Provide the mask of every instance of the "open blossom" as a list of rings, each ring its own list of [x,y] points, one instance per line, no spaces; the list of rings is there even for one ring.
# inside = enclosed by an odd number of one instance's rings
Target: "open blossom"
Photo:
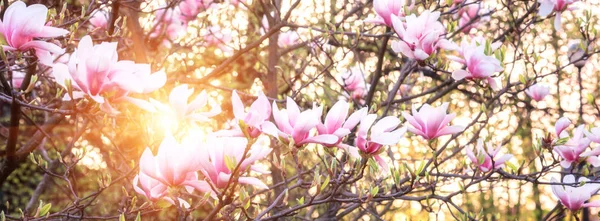
[[[465,128],[462,126],[447,126],[453,118],[455,118],[456,114],[446,114],[449,103],[447,102],[438,107],[433,107],[428,104],[424,104],[418,112],[414,105],[412,111],[413,116],[407,113],[401,113],[411,126],[407,129],[411,132],[421,136],[428,140],[434,139],[441,136],[462,132]]]
[[[135,176],[133,180],[133,184],[134,190],[138,193],[143,195],[152,202],[155,202],[161,199],[168,194],[168,186],[142,172]],[[172,204],[175,204],[171,199],[167,197],[166,200]]]
[[[576,162],[585,157],[585,160],[595,166],[600,166],[600,161],[597,156],[590,156],[595,153],[590,151],[585,153],[584,152],[591,142],[588,138],[584,137],[584,132],[585,130],[584,125],[579,125],[575,130],[570,138],[565,143],[554,146],[553,150],[561,156],[562,160],[560,163],[562,167],[566,168],[570,168],[572,164]],[[560,131],[559,138],[568,138],[568,133]]]
[[[338,137],[334,135],[328,134],[319,135],[315,136],[311,136],[311,132],[320,122],[323,110],[322,107],[316,107],[312,109],[301,112],[297,104],[291,98],[287,97],[286,109],[279,110],[275,101],[272,105],[273,116],[275,123],[267,122],[263,125],[263,132],[264,132],[272,136],[280,138],[283,142],[288,143],[292,142],[297,147],[301,147],[309,143],[317,143],[327,145],[332,145],[338,142]]]
[[[455,47],[453,43],[444,38],[445,28],[439,20],[440,12],[432,12],[427,10],[417,17],[414,13],[405,17],[406,22],[403,22],[398,16],[392,16],[393,28],[400,38],[400,40],[392,42],[392,48],[396,53],[401,53],[407,57],[418,61],[422,61],[426,59],[440,48],[447,49],[452,49]]]
[[[232,91],[232,107],[233,113],[235,117],[234,128],[233,130],[225,130],[217,132],[217,135],[222,136],[244,136],[244,134],[239,127],[238,122],[243,121],[246,126],[246,131],[250,137],[258,137],[262,132],[262,128],[264,124],[268,121],[271,115],[271,105],[269,101],[265,95],[261,92],[258,97],[251,105],[247,112],[245,110],[244,105],[236,91]]]
[[[201,162],[198,160],[201,153],[201,149],[189,143],[178,143],[172,135],[167,135],[163,140],[159,147],[156,157],[149,148],[144,151],[140,159],[140,173],[137,177],[141,183],[141,188],[146,196],[151,196],[148,198],[155,198],[160,195],[162,187],[157,181],[164,186],[175,187],[184,187],[189,193],[196,189],[206,192],[211,188],[198,179],[197,171],[201,169]],[[148,194],[148,190],[155,190],[156,194]]]
[[[341,76],[343,83],[344,89],[351,93],[351,97],[354,99],[360,99],[364,97],[366,95],[367,91],[364,75],[363,71],[357,66],[355,66]]]
[[[398,143],[407,131],[407,127],[402,127],[398,128],[401,122],[398,118],[391,116],[384,117],[375,123],[377,115],[373,114],[369,114],[361,120],[359,127],[356,134],[355,144],[359,151],[364,156],[372,156],[385,171],[388,171],[388,167],[384,160],[379,155],[383,150],[382,146],[389,145],[394,145]]]
[[[147,64],[137,64],[132,61],[123,60],[119,62],[117,51],[117,42],[112,43],[104,42],[94,46],[91,37],[85,36],[80,41],[78,47],[71,55],[67,64],[59,63],[54,64],[53,69],[53,74],[57,83],[66,88],[66,82],[70,81],[75,90],[72,98],[64,97],[68,99],[74,99],[81,98],[86,95],[96,102],[103,105],[100,107],[107,112],[114,112],[108,101],[110,99],[114,101],[125,100],[133,101],[135,105],[138,99],[127,97],[128,93],[148,93],[158,89],[166,83],[166,74],[162,71],[151,74],[150,66]]]
[[[502,145],[498,145],[495,150],[491,142],[486,143],[487,147],[487,151],[484,147],[483,139],[479,139],[476,148],[477,153],[476,154],[469,148],[466,149],[467,156],[471,160],[473,164],[477,166],[481,171],[486,172],[502,167],[503,167],[506,161],[507,161],[514,156],[510,154],[506,154],[499,157],[496,157]]]
[[[37,4],[27,6],[21,1],[16,1],[7,8],[0,24],[0,31],[3,35],[8,45],[3,45],[4,50],[25,52],[34,48],[36,56],[41,64],[52,65],[52,58],[51,54],[63,54],[65,50],[54,44],[38,40],[34,40],[34,38],[48,38],[62,36],[68,34],[68,30],[47,26],[45,24],[48,11],[45,5]]]
[[[383,25],[392,26],[392,16],[405,17],[404,11],[404,7],[406,4],[406,0],[373,0],[373,7],[378,16],[374,19],[370,19],[366,20],[366,22],[378,24]],[[408,10],[411,10],[414,6],[415,1],[411,1],[412,4],[408,7]]]
[[[482,22],[482,21],[489,20],[489,16],[478,17],[485,14],[489,11],[483,8],[482,7],[481,3],[478,4],[469,4],[458,10],[456,16],[459,17],[458,23],[458,27],[460,28],[463,33],[469,33],[473,29],[477,28]]]
[[[234,168],[239,164],[239,171],[244,171],[248,168],[256,172],[263,173],[270,173],[259,166],[253,165],[255,162],[264,158],[272,151],[265,143],[258,141],[251,146],[247,154],[246,158],[242,161],[248,142],[245,138],[237,137],[231,137],[229,138],[209,138],[208,142],[200,149],[202,151],[197,160],[201,165],[201,171],[216,188],[225,188],[229,182]],[[268,189],[268,186],[258,179],[253,177],[244,177],[242,176],[238,178],[239,183],[252,185],[264,189]]]
[[[538,0],[539,4],[540,2],[539,12],[538,14],[542,17],[546,17],[554,11],[556,12],[554,23],[554,27],[556,31],[562,31],[561,22],[561,15],[563,11],[568,10],[572,10],[577,9],[571,4],[573,3],[577,1],[578,0]]]
[[[289,31],[287,32],[283,32],[279,34],[278,42],[278,46],[283,48],[284,47],[288,47],[293,45],[296,44],[299,39],[299,34],[294,31]]]
[[[577,211],[582,208],[591,207],[600,207],[600,201],[594,201],[586,203],[600,188],[600,184],[596,183],[586,183],[591,180],[581,176],[577,182],[573,175],[569,174],[564,177],[562,182],[564,185],[551,185],[552,191],[553,193],[566,208],[572,211]],[[552,178],[551,181],[553,183],[561,183],[554,178]],[[581,183],[585,183],[585,184],[575,187],[572,185],[578,185]]]
[[[525,93],[533,99],[537,101],[540,101],[544,99],[544,97],[550,94],[550,87],[544,84],[542,84],[538,83],[529,87],[529,88],[525,90]]]
[[[230,32],[224,31],[222,30],[220,26],[216,25],[215,26],[211,26],[208,30],[209,31],[204,37],[205,45],[210,46],[216,46],[224,52],[231,52],[233,49],[227,45],[232,41],[232,37]]]
[[[492,75],[497,72],[503,71],[501,63],[494,56],[486,55],[485,52],[485,44],[479,44],[475,39],[469,43],[464,38],[461,43],[461,47],[459,51],[460,57],[452,57],[450,58],[466,66],[466,70],[457,70],[452,73],[452,78],[456,80],[460,80],[464,78],[471,79],[483,79],[495,90],[500,89],[500,86],[496,80],[492,78]]]
[[[348,108],[349,106],[347,102],[342,100],[340,100],[334,104],[327,114],[325,118],[324,123],[318,123],[317,128],[319,134],[330,134],[334,135],[338,137],[338,143],[342,141],[343,137],[351,133],[351,130],[366,116],[368,112],[368,108],[362,108],[352,114],[348,117]],[[329,147],[336,145],[335,144],[331,145],[323,144]]]
[[[178,9],[166,8],[161,8],[155,12],[154,27],[153,32],[148,36],[151,38],[158,38],[164,36],[164,39],[162,43],[165,47],[170,48],[171,46],[171,42],[176,40],[185,30],[187,27],[186,23],[182,19],[181,13]]]
[[[168,114],[170,114],[179,121],[189,120],[191,122],[203,122],[208,121],[212,117],[222,112],[221,111],[220,105],[209,103],[208,99],[208,95],[204,90],[191,101],[189,101],[190,96],[194,93],[194,88],[188,88],[188,84],[182,84],[172,89],[169,98],[169,105],[166,105],[151,99],[151,102],[158,111]],[[208,105],[210,105],[210,110],[205,111],[201,110]],[[146,109],[150,111],[154,109]]]
[[[91,17],[89,19],[90,24],[96,29],[105,30],[108,28],[108,14],[106,11],[102,10],[97,10],[93,12]]]
[[[25,73],[18,71],[12,71],[12,84],[13,88],[20,88],[22,84],[25,77]]]

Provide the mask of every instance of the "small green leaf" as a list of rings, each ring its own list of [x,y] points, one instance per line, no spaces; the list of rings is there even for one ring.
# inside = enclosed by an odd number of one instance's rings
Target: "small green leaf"
[[[375,196],[379,191],[379,187],[377,186],[373,187],[375,188],[371,188],[370,194],[372,195],[370,196]]]
[[[39,214],[40,217],[42,217],[46,215],[46,213],[47,215],[50,209],[51,209],[52,205],[53,204],[49,203],[41,207]]]
[[[141,221],[141,213],[138,211],[135,221]]]
[[[225,163],[226,165],[229,170],[232,171],[234,170],[237,164],[236,160],[237,161],[234,157],[231,157],[227,155],[225,157],[224,155]]]
[[[322,184],[320,188],[320,191],[322,191],[326,188],[330,181],[330,176],[327,176]]]
[[[296,200],[298,204],[299,205],[303,205],[305,200],[304,197],[305,196],[302,197],[298,199],[296,199]]]
[[[126,221],[124,213],[122,213],[121,215],[120,213],[119,220],[120,221]]]

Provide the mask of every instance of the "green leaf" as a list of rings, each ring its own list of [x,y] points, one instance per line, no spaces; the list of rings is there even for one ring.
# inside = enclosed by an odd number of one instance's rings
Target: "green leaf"
[[[126,221],[124,213],[122,213],[121,215],[120,213],[119,220],[120,221]]]
[[[527,82],[525,76],[521,74],[520,76],[519,74],[519,80],[522,84],[526,84]]]
[[[51,209],[52,205],[53,204],[49,203],[47,204],[42,206],[40,210],[39,211],[39,216],[42,217],[46,215],[46,213],[47,215],[50,209]],[[40,206],[42,205],[41,203]]]
[[[379,192],[379,188],[378,186],[374,186],[376,187],[371,188],[370,194],[372,195],[370,196],[374,196]]]
[[[330,176],[327,176],[322,184],[321,183],[320,191],[322,191],[326,188],[330,181]]]
[[[138,211],[135,221],[141,221],[141,215],[140,211]]]
[[[234,157],[231,157],[227,155],[223,158],[225,159],[225,163],[227,167],[230,171],[233,171],[235,168],[237,164],[236,160],[237,161]]]
[[[302,197],[298,199],[296,199],[296,200],[298,204],[299,205],[303,205],[305,200],[304,197],[305,196]]]

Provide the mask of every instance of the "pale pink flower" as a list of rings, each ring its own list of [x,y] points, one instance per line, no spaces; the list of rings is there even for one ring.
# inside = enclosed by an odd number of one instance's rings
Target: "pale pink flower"
[[[232,41],[232,38],[231,33],[227,31],[223,31],[220,26],[216,25],[208,28],[209,33],[208,33],[204,36],[204,40],[207,46],[216,46],[224,52],[231,52],[233,49],[227,45]]]
[[[563,11],[577,9],[572,4],[578,0],[537,0],[540,4],[539,10],[538,14],[542,17],[545,17],[549,15],[554,11],[556,12],[554,23],[554,26],[555,30],[559,32],[562,31],[561,22],[561,15]]]
[[[93,12],[91,17],[89,19],[90,24],[96,29],[101,30],[107,30],[108,28],[108,17],[109,17],[107,12],[103,10],[97,10]]]
[[[346,72],[342,74],[341,79],[342,77],[344,89],[351,93],[351,98],[359,100],[366,96],[367,90],[363,72],[357,65]]]
[[[570,126],[571,122],[567,117],[561,117],[555,124],[555,130],[556,136],[560,138],[563,137],[568,137],[568,133],[565,131],[564,130],[568,127]]]
[[[412,115],[405,113],[401,113],[411,126],[407,129],[413,133],[421,136],[428,140],[434,139],[441,136],[459,133],[463,131],[466,128],[462,126],[447,126],[453,118],[455,118],[456,114],[446,114],[449,104],[450,103],[444,103],[440,106],[435,108],[425,103],[418,112],[413,104]]]
[[[482,8],[481,2],[477,4],[470,4],[458,10],[457,14],[456,14],[459,19],[458,26],[463,33],[469,33],[472,29],[476,28],[480,25],[482,21],[486,21],[489,20],[489,16],[477,17],[485,14],[489,12],[487,11],[489,10]]]
[[[239,121],[243,121],[246,126],[246,131],[250,137],[258,137],[262,132],[262,128],[264,123],[270,119],[271,113],[271,105],[269,101],[265,95],[261,92],[258,97],[251,105],[247,112],[245,110],[244,105],[236,91],[232,91],[232,107],[233,113],[235,117],[234,128],[233,130],[228,130],[218,131],[216,135],[223,136],[244,136],[244,134],[239,127]]]
[[[356,111],[348,117],[348,111],[349,105],[346,101],[340,100],[334,104],[327,114],[325,118],[324,123],[317,124],[317,129],[320,134],[330,134],[334,135],[338,137],[338,142],[331,145],[325,144],[323,146],[332,147],[341,142],[346,135],[350,134],[352,129],[368,114],[368,108],[364,107],[357,111]]]
[[[392,48],[395,52],[400,53],[411,59],[414,59],[418,61],[426,60],[429,56],[435,53],[439,48],[446,49],[454,49],[454,44],[444,38],[445,28],[439,20],[440,12],[432,12],[427,10],[417,17],[414,13],[405,17],[406,22],[402,22],[402,20],[396,16],[392,16],[392,21],[395,32],[396,32],[401,40],[392,42]]]
[[[279,34],[278,42],[278,46],[284,48],[284,47],[288,47],[293,45],[296,44],[299,39],[299,34],[294,31],[289,31],[287,32],[283,32]]]
[[[544,97],[550,94],[550,87],[544,84],[539,83],[529,87],[529,88],[525,90],[525,93],[533,99],[539,102],[540,101],[544,99]]]
[[[148,178],[154,179],[166,186],[173,187],[184,187],[188,192],[192,192],[194,188],[204,192],[209,192],[210,187],[201,181],[198,180],[198,176],[196,172],[202,168],[200,157],[202,153],[201,149],[190,143],[178,143],[172,135],[167,135],[163,140],[159,147],[156,157],[149,148],[144,151],[140,159],[140,181],[142,181],[142,187],[146,181],[149,185],[141,189],[145,190],[158,188],[157,191],[164,188]],[[147,176],[146,178],[142,174]]]
[[[12,71],[12,84],[13,88],[20,88],[22,84],[25,77],[25,73],[18,71]]]
[[[452,73],[452,78],[458,81],[464,78],[471,79],[483,79],[495,90],[499,90],[500,86],[496,80],[492,78],[492,75],[497,72],[503,71],[501,63],[494,56],[486,55],[485,53],[485,44],[479,44],[475,39],[469,43],[464,38],[461,43],[461,47],[459,51],[460,57],[450,57],[450,59],[454,60],[466,66],[466,70],[457,70]]]
[[[194,92],[194,88],[188,88],[188,84],[182,84],[172,89],[169,98],[169,106],[152,99],[149,101],[153,104],[157,111],[162,112],[162,114],[169,114],[179,121],[202,122],[210,121],[210,118],[215,116],[221,112],[220,105],[209,102],[207,93],[204,90],[191,101],[189,101],[190,97]],[[210,106],[210,110],[204,112],[202,109],[208,106]],[[153,111],[153,109],[148,109],[149,111]]]
[[[586,203],[591,197],[593,195],[600,189],[600,184],[596,183],[586,183],[591,180],[581,176],[577,182],[573,175],[569,174],[564,177],[562,182],[563,185],[551,185],[552,191],[553,193],[566,208],[572,211],[577,211],[582,208],[593,207],[600,207],[600,201],[594,201]],[[554,178],[552,178],[551,181],[553,183],[561,183]],[[586,184],[579,185],[584,182]],[[577,187],[572,186],[576,185]]]
[[[230,181],[232,174],[234,168],[239,164],[239,171],[242,172],[248,168],[256,172],[263,173],[270,173],[259,166],[253,165],[256,161],[260,160],[266,157],[272,151],[265,143],[259,142],[254,143],[250,148],[244,160],[242,161],[248,142],[245,138],[237,137],[229,137],[227,138],[210,138],[207,142],[201,149],[201,154],[197,156],[197,160],[201,165],[201,171],[216,188],[225,188]],[[239,183],[252,185],[262,189],[268,189],[268,186],[258,179],[253,177],[238,176]]]
[[[476,146],[477,154],[476,154],[469,148],[466,149],[467,156],[472,162],[476,166],[483,172],[487,172],[504,166],[505,162],[514,156],[510,154],[506,154],[499,157],[496,157],[502,145],[498,145],[494,150],[494,148],[490,141],[486,143],[487,147],[487,151],[484,147],[484,143],[482,139],[479,139]]]
[[[398,143],[407,131],[407,127],[402,127],[398,128],[401,122],[398,118],[391,116],[384,117],[375,123],[377,116],[376,114],[369,114],[361,119],[360,125],[356,133],[355,145],[363,156],[372,156],[375,160],[383,169],[383,171],[388,171],[388,166],[379,154],[383,152],[383,146],[388,145],[394,145]]]
[[[73,98],[66,95],[65,99],[76,99],[84,97],[86,95],[96,102],[102,105],[103,110],[110,113],[118,113],[110,105],[107,99],[111,99],[113,101],[126,100],[130,101],[137,105],[139,99],[131,98],[127,96],[129,92],[138,93],[148,93],[160,88],[166,83],[166,74],[161,71],[151,74],[150,66],[147,64],[137,64],[132,61],[123,60],[118,62],[117,43],[110,43],[104,42],[98,45],[93,45],[91,37],[85,36],[80,41],[78,47],[71,55],[67,64],[57,63],[53,65],[53,74],[57,83],[66,88],[66,82],[70,80],[72,87],[78,91],[73,91]]]
[[[48,26],[45,25],[48,12],[46,6],[39,4],[35,4],[27,6],[21,1],[16,1],[9,6],[6,10],[3,18],[0,24],[0,31],[3,35],[5,40],[8,45],[3,45],[4,50],[25,52],[34,48],[36,56],[41,64],[48,65],[52,65],[52,58],[51,54],[61,54],[66,51],[55,44],[39,40],[34,40],[34,38],[49,38],[63,36],[69,33],[67,30]]]
[[[327,145],[332,145],[338,142],[338,137],[334,135],[328,134],[319,135],[315,136],[311,136],[311,132],[320,122],[323,110],[322,107],[315,107],[312,109],[301,112],[297,104],[291,98],[287,97],[286,109],[280,110],[277,106],[275,100],[272,105],[273,116],[275,123],[270,122],[266,122],[263,125],[263,132],[275,137],[286,143],[295,145],[297,147],[301,147],[309,143],[317,143]]]
[[[406,6],[406,0],[373,0],[373,7],[378,16],[374,19],[369,19],[365,20],[365,22],[378,24],[382,25],[386,25],[392,27],[392,16],[404,17],[405,15],[404,10],[404,6]],[[411,1],[411,5],[406,9],[411,10],[414,6],[415,1]]]
[[[562,167],[566,168],[570,168],[572,164],[578,161],[583,157],[585,157],[588,155],[582,155],[582,154],[590,144],[591,141],[587,138],[584,137],[584,132],[585,130],[584,125],[579,125],[575,130],[570,138],[566,143],[559,145],[554,146],[553,150],[560,155],[563,160],[560,163]],[[586,160],[590,163],[600,166],[600,162],[598,161],[596,157],[587,157]],[[563,139],[568,137],[568,133],[564,133],[560,132],[559,138]]]
[[[152,202],[155,202],[163,198],[173,204],[175,203],[169,198],[165,197],[168,193],[168,186],[142,172],[141,172],[133,178],[133,187],[136,192],[143,195]]]
[[[158,38],[164,36],[163,45],[168,48],[172,47],[171,46],[171,42],[175,41],[177,38],[183,34],[187,27],[187,23],[180,19],[183,17],[178,9],[176,10],[169,8],[161,8],[155,12],[154,24],[153,31],[149,36],[151,38]]]

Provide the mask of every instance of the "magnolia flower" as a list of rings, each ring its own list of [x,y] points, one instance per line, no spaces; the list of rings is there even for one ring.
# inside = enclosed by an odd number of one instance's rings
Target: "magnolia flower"
[[[374,19],[367,19],[365,22],[378,24],[383,25],[392,26],[392,16],[405,17],[404,11],[404,7],[406,4],[406,0],[374,0],[373,5],[374,9],[378,16]],[[408,8],[410,11],[414,6],[415,1],[411,1],[411,5]]]
[[[576,181],[573,175],[569,174],[564,177],[562,183],[567,185],[551,185],[552,191],[553,193],[566,208],[572,211],[577,211],[582,208],[593,207],[600,207],[600,201],[594,201],[586,203],[591,197],[593,195],[600,189],[600,184],[596,183],[587,183],[590,180],[584,177],[580,177],[578,181]],[[551,181],[553,183],[561,183],[554,178],[552,178]],[[581,183],[585,183],[582,185],[578,185]],[[572,186],[576,185],[577,187]]]
[[[208,30],[210,31],[204,36],[205,44],[208,46],[216,46],[224,52],[231,52],[232,48],[227,46],[232,40],[232,38],[231,33],[222,30],[220,26],[216,25],[215,26],[211,26]]]
[[[96,29],[99,29],[104,30],[108,29],[108,15],[106,11],[102,10],[97,10],[93,12],[91,17],[89,19],[90,24]]]
[[[587,61],[586,51],[584,49],[587,47],[589,51],[590,46],[586,46],[588,42],[584,42],[582,46],[581,40],[573,40],[569,45],[569,47],[567,53],[569,60],[569,62],[574,64],[577,68],[582,68],[585,64]]]
[[[452,78],[458,81],[464,78],[471,79],[483,79],[487,81],[490,86],[495,90],[501,89],[496,80],[491,77],[495,72],[503,71],[500,61],[493,56],[489,56],[484,53],[485,49],[485,44],[478,44],[477,40],[469,43],[464,39],[461,43],[461,47],[459,51],[460,57],[451,57],[449,58],[467,66],[465,70],[457,70],[452,73]]]
[[[226,130],[220,131],[215,135],[224,136],[244,136],[244,134],[239,127],[238,122],[243,121],[246,126],[246,131],[249,136],[254,138],[259,136],[262,132],[262,128],[266,121],[268,121],[271,115],[271,105],[269,101],[265,95],[261,92],[258,97],[251,105],[247,112],[245,111],[244,105],[241,100],[236,91],[232,91],[232,107],[233,113],[235,117],[234,130]]]
[[[133,187],[136,192],[143,195],[152,202],[155,202],[161,199],[168,194],[168,186],[142,172],[141,172],[133,178]],[[170,198],[166,197],[165,200],[173,204],[175,203]]]
[[[344,89],[351,93],[351,97],[354,99],[359,99],[359,100],[365,96],[367,92],[365,80],[363,71],[357,66],[355,66],[341,76],[344,85]]]
[[[400,18],[396,16],[392,16],[393,28],[400,38],[400,40],[392,42],[392,48],[396,53],[401,53],[407,57],[418,61],[422,61],[426,59],[431,55],[436,52],[438,48],[450,49],[454,48],[453,44],[442,36],[445,32],[445,27],[438,20],[440,16],[440,12],[431,12],[427,10],[417,17],[417,16],[413,14],[405,17],[406,22],[402,22]]]
[[[305,144],[310,143],[317,143],[327,145],[332,145],[337,143],[339,139],[337,136],[329,134],[324,134],[315,136],[311,136],[311,132],[320,122],[322,111],[322,107],[316,107],[312,109],[301,112],[295,101],[288,97],[287,98],[286,109],[279,110],[275,101],[272,105],[273,116],[275,123],[267,122],[263,125],[263,132],[275,137],[279,137],[283,142],[292,144],[297,147],[301,147]]]
[[[459,10],[456,15],[461,18],[458,21],[458,26],[463,33],[469,33],[471,29],[473,29],[480,25],[480,21],[489,20],[489,16],[481,17],[477,17],[487,13],[488,11],[487,9],[483,9],[481,3],[477,4],[471,4],[467,5]]]
[[[484,147],[483,139],[479,139],[476,148],[477,152],[476,156],[470,148],[467,148],[466,152],[468,157],[481,171],[486,172],[499,168],[504,166],[504,163],[514,156],[509,154],[502,155],[501,157],[496,157],[501,147],[499,144],[495,150],[490,142],[486,143],[487,147],[487,151]]]
[[[232,175],[232,171],[239,163],[239,171],[244,171],[248,168],[256,172],[263,173],[270,173],[253,164],[257,161],[266,157],[272,151],[265,143],[259,142],[254,143],[250,148],[244,160],[243,158],[248,142],[245,138],[237,137],[231,137],[229,138],[209,138],[209,141],[201,149],[201,154],[197,156],[197,160],[201,165],[201,171],[216,188],[225,188],[228,184]],[[258,179],[253,177],[245,177],[239,176],[238,183],[253,185],[262,189],[268,189],[268,186]]]
[[[544,99],[544,97],[550,94],[550,87],[544,84],[542,84],[538,83],[529,87],[529,88],[525,90],[525,93],[533,99],[539,102],[540,101]]]
[[[566,131],[564,131],[571,123],[571,121],[566,117],[561,117],[555,124],[555,132],[557,136],[557,137],[561,138],[562,137],[568,137],[568,135]]]
[[[555,30],[559,32],[562,31],[561,22],[561,14],[563,11],[576,9],[576,7],[570,5],[578,0],[538,0],[539,4],[540,2],[539,12],[538,14],[542,17],[546,17],[554,11],[556,12],[554,23],[554,26]]]
[[[566,168],[570,168],[573,163],[578,161],[583,157],[589,156],[590,153],[583,155],[582,154],[585,150],[590,144],[590,140],[584,137],[584,125],[579,125],[575,130],[573,134],[570,138],[566,143],[559,145],[554,146],[553,150],[561,156],[563,160],[560,163],[562,167]],[[595,166],[600,166],[600,161],[595,157],[587,157],[586,160],[587,161]],[[567,138],[569,134],[560,132],[559,138]]]
[[[186,21],[187,22],[195,20],[198,15],[200,11],[200,8],[198,4],[197,0],[183,0],[179,5],[180,17],[182,21]]]
[[[160,88],[166,83],[166,75],[163,71],[152,74],[148,64],[137,64],[132,61],[123,60],[118,62],[117,43],[110,43],[104,42],[98,45],[93,45],[91,37],[85,36],[80,41],[78,47],[71,55],[67,64],[57,63],[53,65],[53,74],[57,83],[67,89],[66,82],[70,80],[72,87],[78,91],[73,91],[73,97],[65,97],[65,99],[74,99],[81,98],[86,95],[96,102],[101,104],[101,108],[107,112],[112,113],[117,113],[109,104],[108,99],[112,99],[113,101],[128,100],[138,105],[139,99],[131,98],[127,96],[129,92],[138,93],[148,93]]]
[[[155,12],[155,15],[153,31],[149,36],[151,38],[158,38],[164,35],[163,45],[170,49],[171,46],[171,42],[176,40],[185,30],[187,27],[185,22],[181,18],[183,17],[180,11],[165,7],[160,9]]]
[[[147,178],[155,179],[165,186],[174,187],[185,187],[188,192],[192,192],[194,188],[207,193],[210,187],[198,179],[197,171],[201,169],[201,164],[199,157],[202,153],[200,149],[189,143],[178,143],[172,135],[167,135],[163,140],[159,147],[156,157],[149,148],[144,151],[140,159],[140,173],[139,178],[142,183],[143,188],[145,183],[152,184],[144,187],[148,189],[158,188],[157,191],[163,188],[155,183]]]
[[[407,129],[411,132],[421,136],[428,140],[434,139],[441,136],[458,133],[463,131],[466,128],[462,126],[448,126],[449,122],[454,118],[455,118],[456,114],[446,114],[447,109],[449,104],[446,102],[440,106],[435,108],[428,104],[424,104],[418,112],[414,105],[412,111],[413,115],[406,113],[402,113],[403,116],[411,126]]]
[[[289,31],[287,32],[283,32],[279,34],[278,42],[278,46],[283,48],[284,47],[288,47],[294,45],[299,39],[299,34],[293,31]]]
[[[360,120],[366,116],[368,112],[368,108],[362,108],[352,114],[346,119],[348,115],[348,108],[349,106],[347,102],[342,100],[335,103],[326,115],[324,123],[319,122],[317,125],[317,129],[320,135],[325,134],[331,134],[337,136],[338,140],[336,144],[342,141],[342,138],[351,133],[351,131],[360,121]],[[323,145],[330,147],[335,146],[335,144],[331,145],[325,144]]]
[[[22,84],[25,77],[25,73],[18,71],[12,71],[12,84],[13,88],[20,88]]]
[[[374,124],[373,124],[378,116],[374,114],[370,114],[360,120],[360,125],[356,134],[355,145],[363,156],[372,156],[375,160],[383,169],[383,171],[388,171],[387,163],[378,155],[383,151],[382,147],[385,145],[393,145],[399,142],[406,132],[408,128],[404,127],[398,128],[400,121],[398,118],[391,116],[384,117]]]
[[[69,33],[67,30],[48,26],[45,25],[48,10],[45,5],[37,4],[27,6],[21,1],[16,1],[7,8],[0,24],[0,31],[3,35],[5,40],[8,45],[3,45],[3,50],[25,52],[34,48],[36,56],[41,64],[48,65],[52,64],[52,58],[51,53],[56,54],[63,54],[65,50],[54,44],[38,40],[32,40],[35,38],[47,38],[63,36]]]
[[[219,105],[210,103],[210,110],[206,112],[200,110],[208,105],[208,95],[204,90],[190,102],[187,101],[194,92],[194,88],[188,88],[188,84],[182,84],[172,89],[169,98],[170,105],[166,105],[150,98],[150,101],[158,111],[175,116],[173,117],[179,121],[188,120],[192,122],[205,122],[211,118],[222,112]],[[154,109],[146,109],[149,111],[154,111]]]

